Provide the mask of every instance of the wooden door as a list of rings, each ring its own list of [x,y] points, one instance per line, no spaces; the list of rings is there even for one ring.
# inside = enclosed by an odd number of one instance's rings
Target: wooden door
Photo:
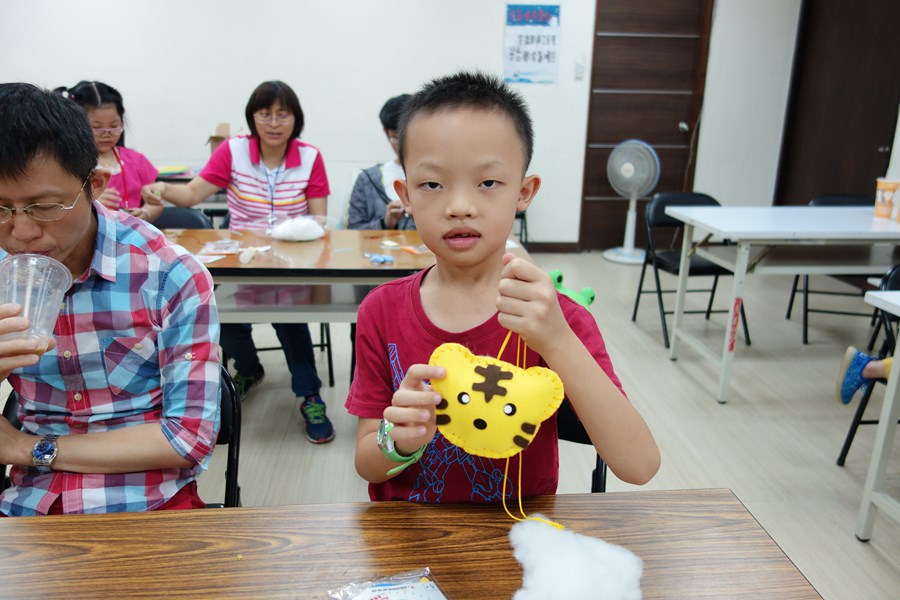
[[[815,196],[825,194],[871,194],[874,202],[875,179],[886,173],[896,127],[900,94],[900,42],[897,37],[900,20],[900,3],[896,0],[831,0],[827,2],[806,0],[802,6],[790,97],[775,194],[775,204],[804,205]]]
[[[682,191],[691,189],[693,177],[693,145],[704,85],[712,0],[597,0],[590,103],[579,244],[581,249],[597,249],[621,246],[623,242],[628,201],[615,194],[607,179],[606,164],[610,153],[616,145],[629,138],[643,139],[654,147],[661,161],[661,175],[656,191]],[[638,202],[636,248],[645,246],[644,202]]]

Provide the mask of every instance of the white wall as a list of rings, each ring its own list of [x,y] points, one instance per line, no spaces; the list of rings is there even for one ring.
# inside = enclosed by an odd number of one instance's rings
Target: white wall
[[[726,205],[772,205],[792,67],[801,0],[716,0],[712,27],[706,84],[699,136],[694,189],[711,195]]]
[[[332,187],[329,212],[336,216],[344,211],[355,171],[392,156],[376,116],[385,100],[400,93],[413,92],[432,77],[463,68],[478,68],[501,75],[506,2],[499,0],[378,0],[277,0],[254,2],[235,0],[47,0],[39,2],[3,2],[0,18],[0,81],[27,81],[50,87],[73,84],[82,79],[101,80],[121,90],[127,111],[127,145],[145,153],[156,165],[181,164],[202,167],[209,153],[203,143],[219,121],[230,121],[233,133],[246,130],[242,110],[254,86],[267,79],[283,79],[298,92],[307,122],[302,138],[322,150]],[[532,172],[543,175],[544,186],[530,213],[529,234],[537,241],[577,241],[590,77],[575,81],[575,62],[591,60],[594,2],[590,0],[554,0],[561,5],[560,77],[557,86],[516,85],[529,103],[535,123],[536,143]]]
[[[886,177],[893,179],[900,179],[900,109],[898,109],[898,120],[892,147],[891,157],[886,175]]]
[[[243,108],[252,89],[264,79],[284,79],[298,92],[308,121],[302,138],[321,148],[332,185],[331,214],[342,214],[355,170],[389,158],[390,152],[376,115],[387,97],[413,91],[434,76],[471,66],[501,75],[505,2],[501,0],[317,0],[190,0],[47,0],[0,3],[0,81],[28,81],[51,87],[97,78],[121,90],[128,112],[128,145],[146,153],[157,165],[174,164],[203,165],[209,153],[204,142],[219,121],[230,121],[234,133],[244,129]],[[773,196],[798,18],[800,0],[716,0],[694,188],[711,194],[726,204],[770,204]],[[553,86],[517,86],[531,106],[537,135],[532,171],[543,176],[544,187],[529,213],[529,235],[537,242],[577,242],[593,40],[594,0],[557,0],[561,6],[560,82]],[[900,150],[894,152],[890,173],[900,177]],[[574,79],[578,63],[584,65],[585,79]]]

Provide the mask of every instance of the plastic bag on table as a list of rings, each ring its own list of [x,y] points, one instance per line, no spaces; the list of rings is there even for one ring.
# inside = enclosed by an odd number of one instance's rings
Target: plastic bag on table
[[[328,591],[328,598],[335,600],[449,600],[432,576],[429,567],[399,574],[366,581],[348,583],[337,589]]]

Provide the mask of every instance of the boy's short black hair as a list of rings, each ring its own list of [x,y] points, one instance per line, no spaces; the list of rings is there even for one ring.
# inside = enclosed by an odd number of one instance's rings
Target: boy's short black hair
[[[457,73],[432,80],[406,102],[399,123],[399,157],[401,164],[405,164],[406,133],[410,122],[420,113],[432,113],[447,109],[470,108],[496,112],[508,117],[512,121],[521,140],[525,157],[525,170],[527,170],[533,155],[533,128],[526,104],[519,94],[513,91],[499,78],[482,72],[461,71]]]
[[[379,118],[383,128],[389,130],[398,130],[400,117],[405,104],[411,96],[410,94],[403,94],[389,99],[382,108],[379,114]]]
[[[93,108],[99,108],[104,105],[113,105],[124,126],[125,110],[122,97],[118,90],[107,84],[97,81],[81,81],[71,88],[62,87],[56,88],[52,91],[60,93],[64,97],[77,103],[86,111]],[[125,132],[123,131],[116,145],[121,147],[125,147]]]
[[[26,175],[30,164],[37,156],[45,156],[55,160],[65,171],[81,181],[88,180],[97,164],[98,156],[92,131],[85,113],[80,106],[53,92],[25,83],[0,83],[0,178],[14,180]]]
[[[294,115],[295,123],[290,138],[299,138],[304,126],[304,115],[298,97],[289,85],[280,80],[262,82],[252,93],[245,109],[245,116],[248,127],[253,136],[260,137],[253,116],[258,111],[270,108],[274,103],[279,102]]]

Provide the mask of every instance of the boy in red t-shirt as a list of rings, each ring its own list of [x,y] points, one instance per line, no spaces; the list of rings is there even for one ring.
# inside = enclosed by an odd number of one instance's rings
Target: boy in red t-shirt
[[[357,368],[345,407],[359,418],[355,463],[358,473],[368,481],[372,500],[407,500],[421,502],[500,502],[505,461],[476,457],[451,444],[436,430],[435,407],[442,399],[426,382],[444,377],[444,369],[427,365],[431,351],[444,342],[457,342],[478,355],[497,355],[508,329],[519,335],[529,348],[524,366],[545,365],[557,372],[565,385],[566,395],[602,457],[620,480],[638,484],[646,483],[657,472],[661,457],[646,423],[623,394],[592,314],[566,297],[558,295],[549,276],[532,263],[505,252],[516,212],[526,210],[540,187],[540,177],[526,174],[533,150],[533,128],[523,100],[494,76],[466,72],[433,80],[407,102],[399,127],[399,156],[408,179],[394,183],[406,211],[415,218],[422,240],[434,254],[437,265],[416,275],[385,284],[370,293],[360,307],[357,330]],[[514,480],[506,483],[509,497],[554,494],[559,479],[555,416],[544,423],[533,441],[523,452],[522,490],[516,490]],[[501,359],[516,364],[516,344],[510,344]],[[390,477],[387,471],[405,465]]]

